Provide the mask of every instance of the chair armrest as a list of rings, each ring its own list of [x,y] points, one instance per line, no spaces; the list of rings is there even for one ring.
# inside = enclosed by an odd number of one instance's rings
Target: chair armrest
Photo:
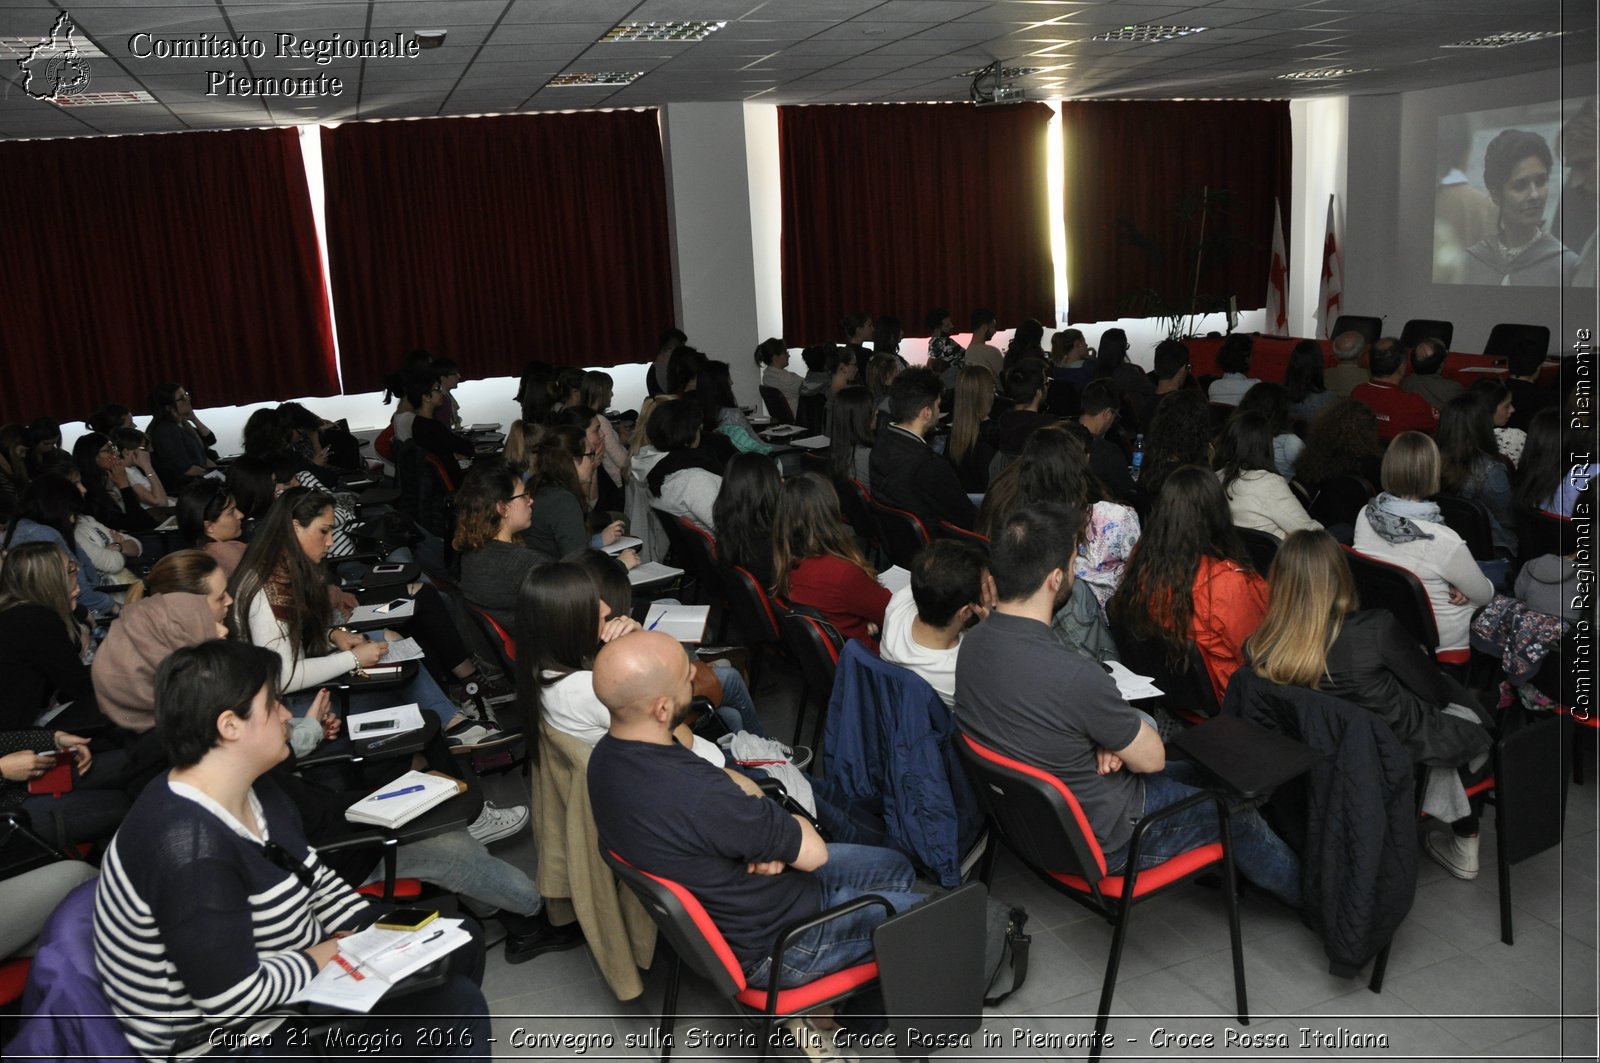
[[[893,908],[886,899],[876,894],[865,894],[853,900],[826,910],[816,915],[790,924],[780,932],[771,960],[768,993],[768,1004],[770,1009],[781,989],[782,959],[788,948],[804,933],[833,920],[873,906],[882,906],[887,916],[894,915]]]
[[[313,848],[319,854],[368,848],[380,848],[384,869],[384,884],[383,900],[387,903],[393,901],[397,872],[397,855],[400,841],[396,838],[372,829],[372,831],[357,833]]]
[[[770,776],[754,780],[765,796],[783,803],[788,797],[786,789],[780,781]]]

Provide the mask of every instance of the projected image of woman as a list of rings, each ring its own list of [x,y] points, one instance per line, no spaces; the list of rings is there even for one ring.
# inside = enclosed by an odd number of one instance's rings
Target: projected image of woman
[[[1568,282],[1578,257],[1544,229],[1553,156],[1543,137],[1531,132],[1509,128],[1496,136],[1485,149],[1484,184],[1499,213],[1497,230],[1469,247],[1462,280],[1470,284],[1556,286]]]

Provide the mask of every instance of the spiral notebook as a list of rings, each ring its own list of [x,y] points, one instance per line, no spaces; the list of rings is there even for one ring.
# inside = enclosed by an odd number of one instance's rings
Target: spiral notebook
[[[425,773],[412,770],[381,786],[371,794],[349,807],[345,815],[350,822],[368,824],[390,829],[403,825],[466,789],[466,783],[434,772]]]

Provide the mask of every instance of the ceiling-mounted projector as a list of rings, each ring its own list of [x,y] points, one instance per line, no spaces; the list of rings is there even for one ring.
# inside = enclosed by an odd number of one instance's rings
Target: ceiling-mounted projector
[[[1026,98],[1024,88],[1016,83],[1005,81],[1001,60],[997,60],[977,73],[972,82],[970,90],[970,99],[975,105],[983,106],[1023,102]]]

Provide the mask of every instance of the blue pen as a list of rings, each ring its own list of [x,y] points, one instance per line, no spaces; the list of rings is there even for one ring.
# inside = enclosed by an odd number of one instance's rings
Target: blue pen
[[[381,800],[399,796],[424,790],[424,786],[420,784],[416,784],[408,787],[375,796],[373,800]]]
[[[659,616],[647,626],[645,630],[648,631],[654,631],[660,621],[661,617]]]

